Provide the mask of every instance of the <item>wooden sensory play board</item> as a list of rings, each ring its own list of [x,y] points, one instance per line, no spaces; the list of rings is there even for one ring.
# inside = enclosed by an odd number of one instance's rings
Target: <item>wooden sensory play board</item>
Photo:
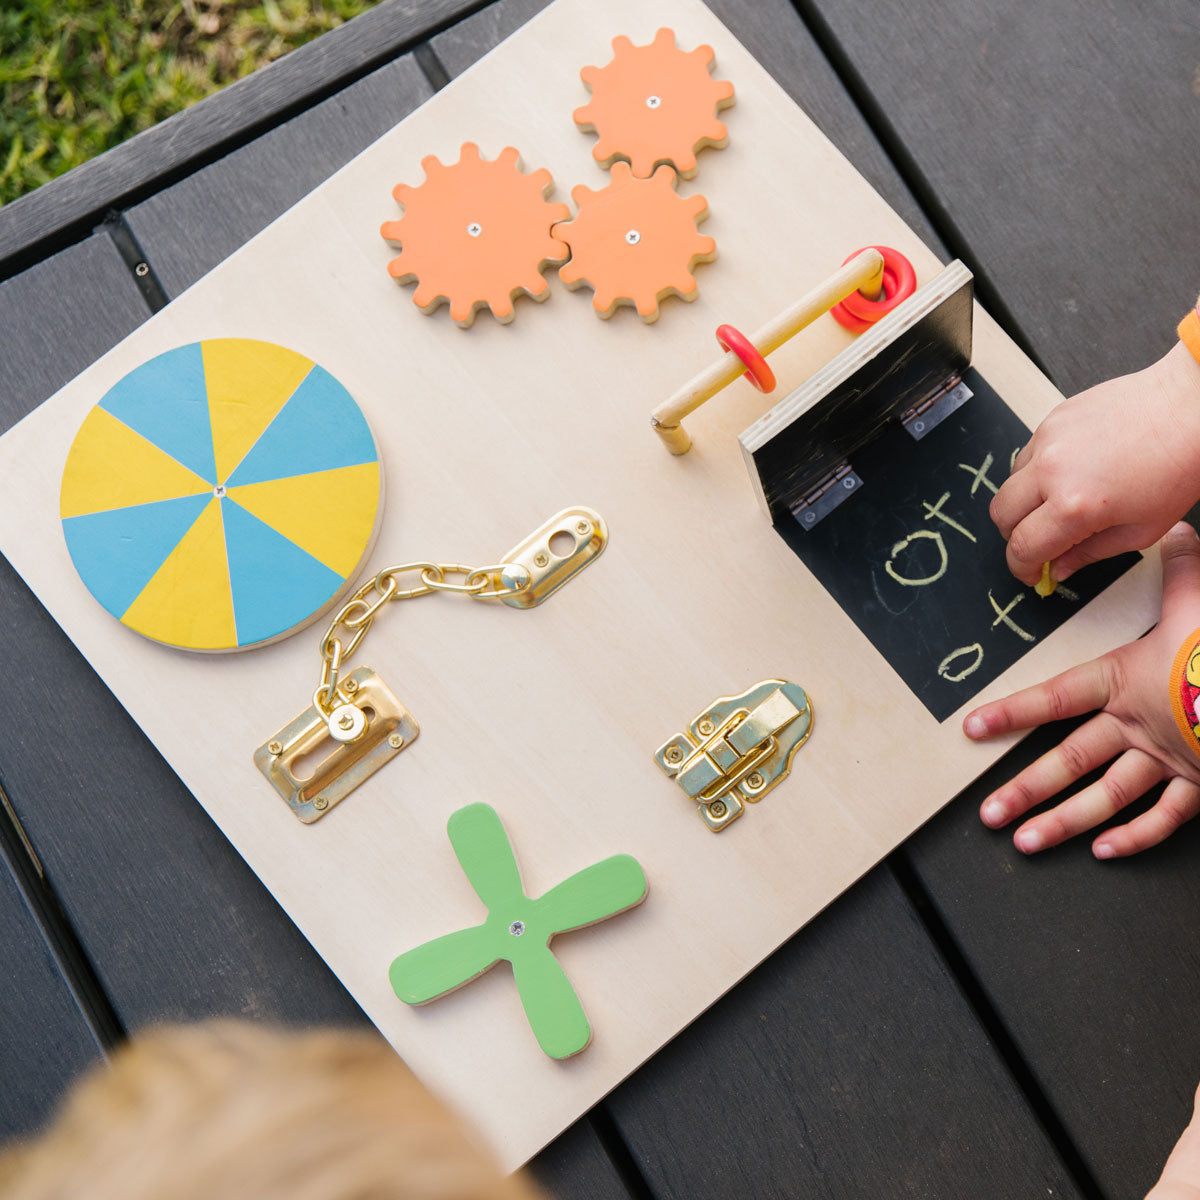
[[[739,382],[687,419],[695,448],[672,459],[649,430],[648,413],[716,352],[712,330],[722,321],[753,329],[826,277],[855,248],[880,241],[900,249],[927,285],[940,264],[700,3],[560,0],[357,158],[0,439],[0,548],[364,1009],[419,1076],[481,1128],[508,1167],[524,1161],[626,1076],[992,763],[1007,746],[968,744],[955,713],[940,721],[760,512],[737,438],[771,403]],[[262,338],[311,357],[347,388],[368,417],[389,492],[371,566],[422,559],[488,564],[561,508],[586,503],[605,517],[612,538],[605,554],[542,607],[526,612],[439,596],[383,611],[357,662],[372,665],[422,723],[420,740],[315,825],[301,825],[252,764],[253,749],[307,706],[318,674],[318,626],[244,655],[189,655],[139,638],[93,601],[72,566],[59,518],[60,475],[74,434],[97,399],[135,366],[174,347],[220,337]],[[393,185],[419,182],[426,154],[451,163],[470,140],[490,159],[514,144],[528,168],[548,167],[564,200],[573,186],[606,183],[570,113],[588,99],[578,69],[609,60],[614,35],[648,43],[660,26],[674,27],[681,46],[713,45],[717,77],[735,83],[727,149],[703,151],[682,193],[706,196],[718,258],[697,268],[698,301],[667,300],[653,327],[625,309],[600,322],[586,292],[570,292],[552,276],[548,303],[518,302],[514,323],[501,327],[485,311],[465,333],[442,311],[424,317],[390,278],[379,224],[396,216]],[[581,1056],[556,1062],[537,1049],[505,966],[422,1009],[401,1004],[388,983],[388,964],[402,951],[483,917],[446,838],[448,816],[474,801],[494,806],[512,840],[530,896],[609,854],[633,854],[650,882],[646,902],[616,919],[557,939],[553,949],[582,999],[595,1039]],[[795,681],[811,695],[816,722],[787,779],[725,832],[713,834],[654,761],[655,750],[715,699],[771,677]],[[1158,565],[1148,557],[1033,647],[975,697],[999,696],[1140,635],[1158,615]],[[974,310],[974,367],[1028,428],[1060,397],[981,309]],[[825,317],[770,356],[784,397],[854,339]],[[927,503],[938,503],[944,483],[930,479]]]

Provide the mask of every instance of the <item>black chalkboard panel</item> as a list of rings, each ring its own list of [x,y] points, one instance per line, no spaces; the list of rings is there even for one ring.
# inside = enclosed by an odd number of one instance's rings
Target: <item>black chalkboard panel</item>
[[[987,515],[989,500],[1008,474],[1013,454],[1029,440],[1030,433],[974,368],[961,377],[974,396],[917,441],[895,420],[870,444],[856,451],[850,463],[863,485],[811,528],[805,528],[785,510],[776,514],[776,529],[938,721],[944,720],[1133,565],[1141,557],[1135,552],[1085,568],[1045,599],[1013,578],[1006,565],[1004,541]]]

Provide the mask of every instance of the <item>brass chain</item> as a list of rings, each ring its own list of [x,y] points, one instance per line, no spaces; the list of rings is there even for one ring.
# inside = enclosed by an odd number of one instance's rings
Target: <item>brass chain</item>
[[[358,590],[341,608],[328,626],[320,645],[322,664],[320,681],[313,695],[313,707],[328,718],[332,709],[344,661],[349,660],[361,644],[379,611],[390,602],[417,598],[437,592],[458,593],[477,600],[495,600],[518,594],[530,586],[531,580],[527,571],[518,564],[500,564],[475,568],[459,564],[413,562],[384,568]],[[419,582],[402,590],[399,578],[411,572],[418,572]],[[350,637],[344,642],[338,632],[344,628]],[[446,576],[462,576],[462,582],[453,582]],[[506,572],[513,582],[505,583],[502,577]]]

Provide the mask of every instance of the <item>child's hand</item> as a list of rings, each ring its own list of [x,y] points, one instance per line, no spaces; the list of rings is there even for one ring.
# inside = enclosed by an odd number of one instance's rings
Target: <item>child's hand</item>
[[[1008,543],[1007,560],[1012,573],[1028,585],[1038,582],[1043,562],[1051,562],[1052,578],[1062,581],[1083,565],[1117,554],[1151,545],[1200,498],[1200,365],[1180,342],[1165,356],[1146,370],[1105,382],[1059,404],[1035,431],[1031,440],[1016,457],[1011,475],[991,501],[991,517]]]
[[[1102,823],[1161,780],[1169,781],[1157,803],[1125,825],[1104,831],[1093,843],[1093,853],[1100,858],[1128,855],[1157,844],[1200,810],[1200,757],[1188,747],[1174,721],[1169,696],[1169,675],[1181,643],[1200,625],[1200,540],[1189,526],[1180,523],[1162,540],[1163,590],[1161,621],[1147,636],[1028,689],[976,709],[964,719],[964,733],[977,740],[1096,710],[1100,712],[984,801],[979,812],[984,823],[995,829],[1020,816],[1110,760],[1115,759],[1103,778],[1021,825],[1014,834],[1014,845],[1027,854],[1049,847]]]
[[[1195,1098],[1193,1116],[1168,1158],[1159,1181],[1147,1195],[1146,1200],[1200,1200],[1200,1089]]]

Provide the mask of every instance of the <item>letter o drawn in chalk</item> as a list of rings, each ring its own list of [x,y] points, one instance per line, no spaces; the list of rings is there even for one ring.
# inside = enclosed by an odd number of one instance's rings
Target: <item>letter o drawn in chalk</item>
[[[914,587],[925,586],[934,582],[944,576],[948,563],[948,555],[942,538],[939,532],[934,530],[917,530],[893,546],[890,557],[885,564],[885,569],[889,576],[902,585]],[[892,565],[898,554],[919,538],[935,540],[941,557],[941,564],[933,574],[920,578],[909,578],[898,573]]]
[[[954,650],[942,660],[937,669],[937,674],[950,682],[959,682],[977,670],[984,658],[984,652],[980,643],[974,644]],[[974,662],[955,674],[949,674],[949,666],[957,657],[974,652],[976,656]]]

